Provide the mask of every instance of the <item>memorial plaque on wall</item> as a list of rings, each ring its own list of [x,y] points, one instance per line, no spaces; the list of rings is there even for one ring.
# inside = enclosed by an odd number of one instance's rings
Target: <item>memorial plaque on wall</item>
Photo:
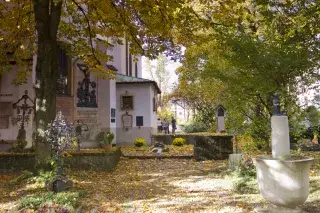
[[[61,111],[63,115],[67,118],[68,121],[73,122],[74,118],[73,119],[74,105],[74,98],[72,97],[56,97],[56,112]]]
[[[84,110],[82,110],[77,112],[77,119],[81,120],[84,124],[94,124],[98,123],[98,111]]]
[[[143,126],[143,116],[136,116],[136,126],[140,127]]]
[[[132,115],[128,114],[128,111],[127,113],[122,115],[122,119],[123,127],[127,129],[127,128],[131,128],[132,126]]]

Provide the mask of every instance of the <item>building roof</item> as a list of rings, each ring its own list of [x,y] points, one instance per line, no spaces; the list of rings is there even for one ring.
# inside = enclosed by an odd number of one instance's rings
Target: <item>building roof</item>
[[[159,95],[160,93],[161,95],[161,91],[158,85],[155,81],[147,79],[141,78],[130,76],[125,75],[121,74],[117,74],[116,77],[116,83],[119,84],[153,84],[156,89]]]
[[[118,70],[117,68],[110,64],[106,64],[106,67],[111,70],[115,72],[119,71]]]

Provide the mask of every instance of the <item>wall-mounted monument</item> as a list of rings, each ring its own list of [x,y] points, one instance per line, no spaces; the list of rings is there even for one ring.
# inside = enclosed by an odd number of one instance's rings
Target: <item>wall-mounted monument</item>
[[[79,81],[78,80],[77,96],[78,100],[77,105],[77,107],[81,107],[96,108],[98,107],[96,97],[96,90],[97,86],[96,82],[90,80],[90,73],[88,69],[88,66],[84,64],[77,64],[78,68],[83,72],[83,79]]]
[[[224,132],[226,131],[225,126],[225,122],[226,108],[221,105],[219,105],[216,110],[217,126],[217,132]]]

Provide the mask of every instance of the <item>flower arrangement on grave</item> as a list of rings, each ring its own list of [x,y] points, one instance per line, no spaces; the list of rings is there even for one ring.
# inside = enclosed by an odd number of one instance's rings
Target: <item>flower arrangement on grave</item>
[[[183,146],[185,143],[185,139],[183,138],[175,138],[173,141],[173,145],[176,146]]]
[[[112,142],[114,139],[114,134],[111,132],[100,132],[98,135],[98,139],[101,146],[106,150],[110,150],[112,146]]]
[[[136,140],[135,138],[134,145],[137,147],[141,147],[145,145],[146,145],[146,140],[143,138],[137,138]]]

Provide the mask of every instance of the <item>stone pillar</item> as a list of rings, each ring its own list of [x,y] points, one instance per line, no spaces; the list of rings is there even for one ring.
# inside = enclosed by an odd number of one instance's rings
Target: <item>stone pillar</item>
[[[271,134],[272,140],[272,156],[275,158],[279,158],[287,156],[290,154],[290,147],[289,130],[288,117],[284,115],[280,115],[282,116],[272,116],[271,119],[272,136]]]
[[[116,83],[114,79],[106,80],[99,79],[99,83],[98,102],[100,118],[99,118],[101,125],[101,131],[106,132],[111,132],[113,133],[115,137],[112,143],[116,143],[116,122],[121,122],[116,120],[116,115],[115,117],[116,111]]]

